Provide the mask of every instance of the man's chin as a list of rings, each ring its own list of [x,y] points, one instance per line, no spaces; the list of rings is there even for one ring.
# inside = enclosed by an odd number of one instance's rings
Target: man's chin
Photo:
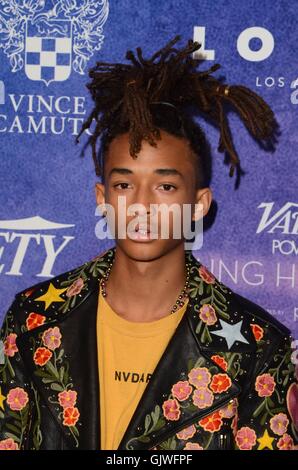
[[[117,240],[116,244],[128,257],[137,261],[152,261],[156,259],[161,257],[177,247],[177,245],[181,244],[181,241],[175,240],[153,240],[149,242],[142,243],[127,239],[123,240]],[[183,246],[184,248],[184,241]]]

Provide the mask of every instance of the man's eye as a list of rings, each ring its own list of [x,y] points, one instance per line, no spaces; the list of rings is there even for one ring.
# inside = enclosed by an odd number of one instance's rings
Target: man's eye
[[[161,184],[163,185],[160,185],[164,187],[166,192],[170,192],[170,189],[169,188],[177,189],[176,188],[174,185],[168,184]]]
[[[123,186],[119,189],[128,189],[126,187],[122,187],[126,185],[127,187],[128,185],[128,183],[117,183],[119,184],[115,184],[114,187]]]

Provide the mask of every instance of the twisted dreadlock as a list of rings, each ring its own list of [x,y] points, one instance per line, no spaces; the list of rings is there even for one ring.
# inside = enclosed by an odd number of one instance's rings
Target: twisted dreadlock
[[[92,80],[87,86],[95,103],[94,108],[82,127],[76,141],[79,142],[80,135],[91,126],[93,119],[96,123],[94,132],[88,141],[92,147],[92,155],[97,176],[103,176],[102,165],[97,157],[96,150],[97,139],[102,134],[102,149],[101,154],[103,159],[110,143],[117,134],[129,132],[130,155],[136,159],[143,139],[156,148],[156,140],[161,138],[160,129],[165,129],[178,136],[186,136],[198,158],[201,175],[197,184],[202,184],[209,167],[207,162],[208,146],[204,133],[198,124],[193,121],[187,111],[190,105],[197,112],[210,119],[220,130],[218,151],[224,152],[230,167],[229,175],[233,176],[235,168],[240,171],[240,161],[234,147],[225,109],[225,104],[232,105],[253,137],[260,142],[272,138],[276,125],[274,114],[266,102],[257,94],[245,86],[223,84],[210,74],[220,68],[220,64],[215,64],[207,70],[198,72],[196,68],[200,61],[191,58],[190,54],[199,49],[202,45],[189,39],[187,45],[180,50],[172,47],[182,37],[178,34],[164,47],[152,55],[151,59],[144,59],[141,48],[137,47],[137,57],[130,49],[125,56],[132,64],[97,62],[95,67],[89,70],[89,76]]]

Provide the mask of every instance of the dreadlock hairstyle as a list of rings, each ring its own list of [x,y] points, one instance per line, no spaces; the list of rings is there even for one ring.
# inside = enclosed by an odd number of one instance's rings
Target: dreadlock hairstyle
[[[182,37],[177,35],[149,59],[143,57],[141,48],[137,46],[137,56],[129,49],[126,54],[126,59],[130,60],[131,64],[96,62],[95,67],[89,70],[89,76],[92,80],[86,86],[90,92],[95,105],[87,120],[83,123],[76,140],[77,144],[82,133],[95,121],[95,128],[86,145],[91,144],[96,175],[104,177],[104,157],[112,140],[119,134],[129,132],[129,151],[132,158],[137,158],[143,139],[156,148],[156,140],[161,139],[160,128],[174,135],[187,139],[198,160],[197,187],[203,186],[210,177],[211,166],[209,144],[200,126],[195,122],[191,113],[197,113],[217,126],[220,131],[218,151],[225,152],[225,162],[230,164],[229,176],[233,176],[236,167],[238,176],[242,172],[238,155],[234,147],[227,116],[226,108],[231,105],[238,114],[253,137],[262,144],[272,138],[277,124],[272,110],[260,96],[245,86],[223,84],[211,74],[221,67],[217,63],[207,70],[197,72],[196,68],[201,61],[193,59],[190,55],[201,47],[200,43],[188,40],[187,45],[180,50],[173,47]],[[97,154],[96,143],[101,136],[101,152]]]

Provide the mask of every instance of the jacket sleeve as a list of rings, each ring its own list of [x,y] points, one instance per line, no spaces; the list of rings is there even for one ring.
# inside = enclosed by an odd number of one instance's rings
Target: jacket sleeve
[[[297,355],[292,349],[293,339],[289,334],[282,337],[270,356],[269,360],[259,368],[250,381],[250,388],[239,404],[238,411],[235,422],[234,432],[236,449],[243,450],[297,450],[298,446],[298,395],[297,372],[298,367],[296,363]]]
[[[20,311],[21,296],[17,294],[5,316],[0,335],[0,450],[13,450],[24,449],[28,427],[29,413],[31,402],[30,394],[32,393],[22,360],[19,354],[16,342],[17,336],[21,333],[21,329],[18,318]]]

